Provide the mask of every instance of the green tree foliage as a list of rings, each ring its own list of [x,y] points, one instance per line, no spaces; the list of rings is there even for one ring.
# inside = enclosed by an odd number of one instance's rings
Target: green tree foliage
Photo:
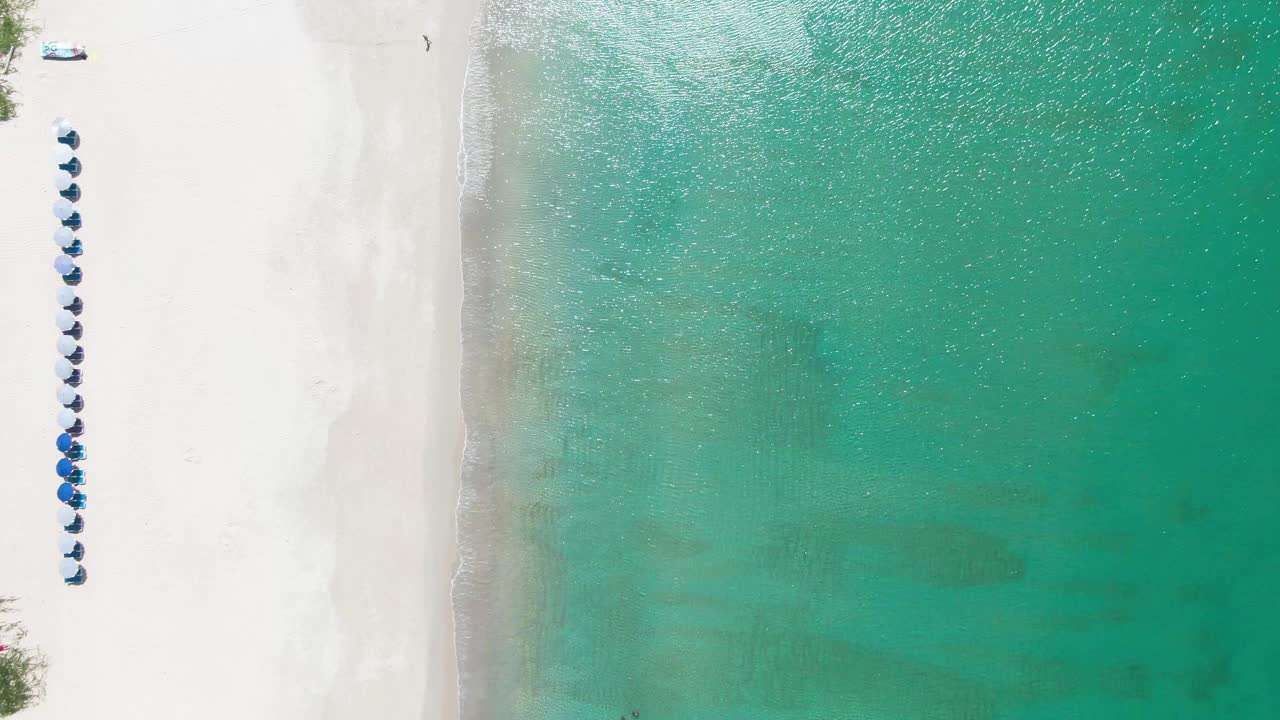
[[[16,103],[13,98],[13,89],[6,77],[14,71],[12,61],[34,28],[27,20],[27,12],[33,5],[35,0],[0,0],[0,122],[10,120],[16,112]]]
[[[37,703],[43,697],[45,672],[47,664],[43,654],[25,647],[26,632],[19,622],[6,619],[13,611],[13,598],[0,597],[0,644],[9,646],[0,653],[0,717],[8,717]]]

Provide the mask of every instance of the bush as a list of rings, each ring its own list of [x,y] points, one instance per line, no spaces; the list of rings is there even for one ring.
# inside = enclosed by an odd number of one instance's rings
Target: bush
[[[0,0],[0,121],[6,121],[13,117],[16,111],[16,104],[13,98],[13,88],[4,77],[13,72],[12,62],[34,28],[27,20],[26,12],[34,5],[34,0]]]
[[[9,647],[0,653],[0,717],[8,717],[39,702],[44,693],[44,681],[47,664],[44,656],[23,646],[26,634],[22,626],[16,622],[5,622],[2,617],[11,612],[13,599],[0,597],[0,644],[5,644]]]

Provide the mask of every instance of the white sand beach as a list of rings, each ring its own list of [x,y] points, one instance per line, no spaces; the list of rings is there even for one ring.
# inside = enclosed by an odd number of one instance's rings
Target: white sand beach
[[[33,43],[17,61],[20,115],[0,128],[0,400],[0,509],[0,595],[17,596],[20,618],[50,661],[46,700],[23,716],[36,720],[79,717],[136,719],[451,718],[458,710],[450,594],[462,428],[458,396],[460,279],[457,196],[458,116],[473,2],[449,0],[40,0],[32,19],[44,28],[35,38],[84,42],[91,53],[87,62],[42,62]],[[85,586],[65,587],[57,574],[55,314],[53,140],[49,121],[66,114],[82,136],[82,312],[86,473]]]

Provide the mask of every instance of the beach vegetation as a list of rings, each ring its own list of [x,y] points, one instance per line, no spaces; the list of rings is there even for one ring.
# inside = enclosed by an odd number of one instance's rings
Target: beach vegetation
[[[7,77],[14,71],[14,60],[18,52],[35,28],[28,20],[28,12],[34,4],[35,0],[0,0],[0,122],[9,120],[16,114],[17,104],[14,98],[14,90]]]
[[[0,694],[0,717],[11,716],[38,703],[44,697],[44,683],[47,667],[47,660],[42,654],[26,646],[26,631],[20,623],[12,619],[14,598],[0,597],[0,648]]]

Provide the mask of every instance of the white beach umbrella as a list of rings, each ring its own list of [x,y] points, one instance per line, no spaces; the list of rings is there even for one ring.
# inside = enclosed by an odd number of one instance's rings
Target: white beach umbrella
[[[76,293],[74,288],[65,285],[57,288],[56,293],[56,301],[60,307],[65,308],[75,304],[77,298]]]
[[[77,417],[74,411],[65,407],[57,413],[57,422],[59,426],[65,430],[73,427],[76,423]]]
[[[60,192],[68,190],[74,182],[74,180],[70,173],[61,169],[55,171],[53,178],[55,188]]]
[[[74,338],[68,335],[61,335],[57,341],[56,348],[58,352],[64,356],[69,357],[78,351],[78,344]]]
[[[64,332],[72,331],[76,323],[76,319],[74,314],[68,310],[63,309],[57,312],[55,320],[58,329]]]
[[[63,558],[59,564],[59,572],[64,579],[71,579],[76,577],[79,573],[81,567],[78,562],[71,558]]]
[[[67,136],[74,129],[72,124],[68,119],[63,116],[57,116],[52,123],[53,135],[58,138]]]
[[[76,401],[78,394],[73,387],[64,383],[60,385],[57,391],[57,398],[60,404],[64,406],[68,406],[72,404]]]
[[[54,365],[55,375],[62,380],[66,380],[72,376],[74,368],[70,361],[64,358],[59,358]]]
[[[74,535],[65,532],[59,535],[58,542],[58,547],[61,554],[66,555],[70,554],[74,552],[78,543]]]
[[[53,203],[53,212],[57,219],[64,221],[70,218],[75,212],[75,208],[72,202],[65,198],[60,198]]]
[[[57,521],[59,525],[65,528],[75,522],[77,515],[76,511],[72,508],[65,505],[59,506],[57,517]]]
[[[74,233],[70,228],[64,227],[59,227],[54,233],[53,237],[55,244],[64,249],[69,247],[74,243],[75,239]]]
[[[60,274],[65,276],[69,275],[75,271],[76,267],[74,260],[71,256],[63,254],[54,259],[54,269]]]
[[[71,147],[64,144],[57,144],[53,152],[53,158],[56,163],[60,165],[69,164],[74,157],[74,152]]]
[[[78,350],[78,344],[74,338],[68,335],[61,335],[57,341],[56,348],[59,353],[64,356],[71,356]]]

